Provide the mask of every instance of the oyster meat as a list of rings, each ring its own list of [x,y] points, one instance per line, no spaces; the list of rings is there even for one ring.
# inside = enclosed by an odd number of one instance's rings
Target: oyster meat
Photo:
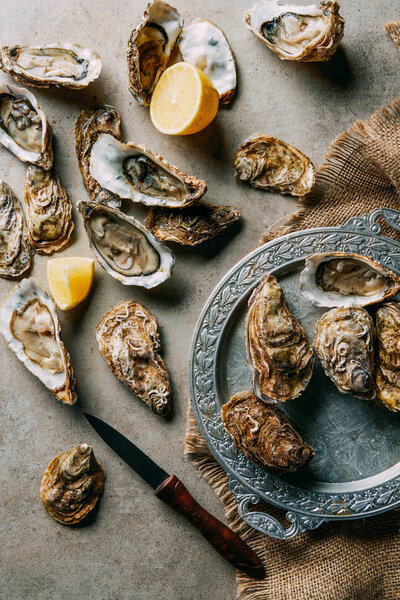
[[[249,460],[266,469],[284,472],[294,471],[306,465],[314,456],[314,451],[312,447],[304,442],[282,411],[273,406],[265,404],[250,391],[244,391],[233,396],[221,409],[223,424],[238,450],[244,453]]]
[[[92,447],[87,444],[80,444],[75,447],[55,457],[49,464],[45,472],[41,483],[40,496],[46,510],[54,519],[66,525],[75,525],[84,519],[95,507],[104,488],[104,471],[94,454]]]
[[[182,31],[183,21],[176,9],[161,0],[152,0],[147,6],[143,14],[142,23],[132,31],[128,42],[127,55],[129,78],[129,90],[139,103],[145,106],[149,106],[152,94],[161,75],[166,68],[172,52]]]
[[[1,307],[0,318],[0,330],[10,348],[23,363],[25,367],[41,380],[46,387],[55,395],[57,399],[66,404],[74,404],[77,399],[74,389],[75,382],[69,355],[64,346],[61,336],[61,332],[54,304],[50,297],[42,289],[34,278],[29,278],[21,281],[5,299]]]
[[[100,76],[101,62],[99,55],[90,48],[85,48],[77,44],[57,43],[38,46],[0,46],[0,68],[11,76],[20,84],[44,88],[55,86],[76,89],[80,89],[85,87]]]
[[[8,185],[0,180],[0,276],[7,278],[18,278],[31,268],[31,250],[28,238],[28,233],[25,221],[23,210],[20,203]]]
[[[180,208],[193,203],[204,195],[207,190],[206,183],[193,176],[189,176],[163,160],[161,156],[153,153],[143,146],[133,143],[123,144],[110,135],[104,134],[93,145],[90,162],[90,174],[100,185],[118,196],[148,205],[165,206],[173,208]]]
[[[131,300],[120,303],[102,317],[96,328],[96,337],[101,353],[114,375],[127,386],[136,395],[140,398],[156,413],[163,416],[169,413],[171,409],[171,391],[168,371],[158,353],[160,346],[160,340],[158,327],[156,319],[141,305],[135,301]]]
[[[258,133],[245,140],[236,151],[233,161],[235,178],[249,182],[251,186],[269,191],[276,191],[290,194],[294,196],[303,196],[308,193],[313,185],[315,171],[312,163],[303,153],[283,141],[273,137]]]
[[[376,333],[378,344],[376,377],[375,381],[377,398],[388,408],[393,411],[400,411],[400,303],[384,303],[378,310],[376,314]]]
[[[374,341],[375,333],[372,319],[364,309],[359,307],[342,307],[332,309],[324,314],[317,323],[314,341],[314,347],[317,355],[327,376],[331,379],[341,393],[350,393],[359,398],[371,399],[375,397],[375,391],[373,374],[374,370]]]
[[[305,267],[300,275],[300,288],[305,298],[318,306],[326,307],[345,306],[365,306],[382,301],[400,291],[400,277],[385,267],[365,256],[340,252],[328,252],[309,256],[306,260]]]
[[[344,21],[339,12],[339,3],[331,0],[321,2],[319,7],[313,4],[304,6],[294,5],[280,5],[277,0],[261,0],[255,4],[251,10],[246,13],[245,22],[252,32],[269,48],[282,59],[306,62],[326,61],[334,54],[340,41],[343,37]]]
[[[270,274],[266,274],[251,296],[245,322],[245,341],[248,361],[253,371],[253,384],[255,394],[265,401],[270,403],[283,402],[298,397],[307,386],[312,374],[314,359],[312,347],[304,330],[288,308],[285,296],[276,278]]]

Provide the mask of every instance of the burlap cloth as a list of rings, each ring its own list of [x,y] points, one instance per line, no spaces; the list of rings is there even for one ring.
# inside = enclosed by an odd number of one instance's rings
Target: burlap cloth
[[[289,541],[279,541],[259,533],[247,526],[238,515],[236,501],[229,490],[226,473],[212,457],[198,429],[189,406],[188,425],[185,443],[187,452],[192,458],[194,464],[215,490],[222,502],[230,526],[242,535],[260,556],[266,568],[266,579],[259,582],[237,571],[238,597],[242,600],[400,600],[400,511],[393,511],[374,518],[325,524],[315,531],[300,535]],[[379,206],[400,209],[400,97],[362,122],[358,121],[348,130],[334,140],[324,161],[317,173],[315,187],[299,206],[299,210],[281,226],[265,233],[261,243],[280,235],[300,229],[343,224],[349,218],[367,213]],[[400,21],[386,25],[386,29],[400,49]],[[260,508],[282,520],[283,512],[269,505]],[[385,234],[394,236],[393,230],[385,230]]]

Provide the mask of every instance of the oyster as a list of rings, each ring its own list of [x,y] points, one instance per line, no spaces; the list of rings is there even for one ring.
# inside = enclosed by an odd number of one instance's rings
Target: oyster
[[[123,144],[110,135],[102,135],[93,145],[90,162],[90,173],[101,186],[123,198],[149,205],[165,206],[173,208],[180,208],[193,203],[204,195],[207,190],[206,183],[193,176],[189,176],[163,160],[161,156],[153,153],[141,145],[131,142],[127,144]]]
[[[280,5],[277,0],[260,0],[245,16],[245,22],[252,32],[277,55],[282,59],[306,62],[326,61],[334,54],[340,41],[343,37],[344,21],[339,12],[339,3],[331,0],[321,2],[319,7],[313,4],[305,6],[293,5]]]
[[[340,252],[328,252],[309,256],[306,260],[305,267],[300,275],[300,288],[305,298],[318,306],[328,307],[343,306],[365,306],[382,301],[400,291],[400,277],[393,272],[365,256]]]
[[[376,314],[376,332],[378,343],[377,363],[376,378],[375,378],[377,398],[388,408],[393,411],[400,411],[400,304],[396,303],[386,303],[379,308]]]
[[[209,20],[205,19],[196,19],[189,26],[184,29],[179,42],[179,48],[184,61],[189,63],[195,66],[207,74],[220,96],[221,103],[229,103],[235,92],[237,80],[235,60],[232,51],[226,38],[222,30]]]
[[[375,392],[373,376],[374,368],[374,326],[371,318],[363,308],[357,307],[342,307],[332,309],[321,317],[316,326],[314,348],[326,374],[334,383],[341,393],[350,393],[359,398],[371,399],[375,397]]]
[[[84,109],[78,116],[75,123],[75,146],[79,166],[84,183],[91,201],[106,204],[115,208],[119,208],[121,204],[121,200],[111,192],[103,188],[90,174],[90,158],[93,145],[100,136],[106,133],[111,135],[119,141],[121,137],[120,116],[117,110],[111,106],[107,105],[100,105],[88,109]]]
[[[84,519],[93,509],[97,503],[104,487],[104,471],[94,454],[92,447],[86,444],[79,445],[55,457],[49,464],[42,479],[40,491],[40,497],[47,512],[56,520],[66,525],[75,525]]]
[[[141,304],[131,300],[120,303],[102,317],[96,328],[96,337],[101,353],[114,375],[127,386],[136,395],[140,398],[156,413],[163,416],[171,411],[171,391],[168,372],[163,361],[158,354],[160,347],[160,338],[156,319]]]
[[[235,394],[222,408],[222,421],[226,430],[232,439],[237,449],[244,453],[249,460],[267,469],[290,472],[306,465],[314,456],[314,449],[304,442],[298,433],[292,426],[283,412],[271,405],[267,405],[260,400],[249,390]]]
[[[270,274],[266,274],[251,296],[245,322],[245,341],[248,361],[253,371],[253,381],[254,391],[257,396],[269,403],[283,402],[298,397],[308,384],[312,374],[314,358],[312,347],[304,330],[288,308],[285,296],[276,278]]]
[[[147,6],[143,14],[142,23],[132,31],[128,42],[127,57],[129,76],[129,90],[139,103],[145,106],[149,105],[153,91],[161,75],[166,68],[172,52],[177,42],[183,26],[183,20],[176,9],[161,0],[152,0]]]
[[[314,182],[314,168],[310,160],[300,151],[279,139],[258,133],[245,140],[238,148],[233,159],[235,177],[240,180],[249,182],[251,186],[265,190],[286,193],[296,196],[303,196],[309,192]]]
[[[58,42],[51,44],[36,46],[0,46],[0,68],[11,76],[20,84],[37,87],[46,88],[54,86],[80,89],[85,87],[100,76],[101,62],[99,55],[89,48],[85,48],[76,44]]]
[[[28,232],[26,227],[24,214],[20,203],[8,185],[0,180],[0,277],[15,278],[22,276],[31,266],[31,250],[28,239]]]
[[[16,155],[22,161],[36,164],[47,170],[51,168],[53,162],[52,139],[52,130],[42,109],[31,92],[23,88],[4,84],[0,82],[0,143]]]
[[[75,382],[69,355],[64,346],[54,303],[42,289],[34,278],[29,278],[21,281],[5,299],[1,307],[0,318],[0,330],[7,343],[28,370],[41,380],[46,387],[62,402],[68,404],[74,404],[77,399],[74,389]]]

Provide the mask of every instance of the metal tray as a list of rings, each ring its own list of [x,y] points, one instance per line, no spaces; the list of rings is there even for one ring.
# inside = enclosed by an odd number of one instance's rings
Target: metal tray
[[[221,421],[220,408],[234,393],[251,388],[252,376],[247,363],[243,337],[244,319],[249,296],[265,272],[272,272],[282,284],[290,308],[305,328],[312,340],[316,322],[324,311],[305,301],[298,287],[299,273],[307,256],[313,253],[331,251],[352,252],[368,256],[400,274],[400,243],[380,235],[381,227],[377,219],[383,219],[393,228],[400,231],[400,211],[380,208],[365,216],[351,219],[342,227],[305,230],[283,236],[253,251],[230,270],[213,291],[204,308],[195,329],[190,357],[191,404],[198,426],[212,454],[228,474],[231,489],[238,501],[239,513],[246,522],[259,531],[279,539],[289,539],[326,521],[369,517],[400,506],[400,416],[375,403],[340,393],[323,372],[320,364],[316,360],[313,376],[308,387],[300,398],[280,406],[303,436],[315,449],[315,457],[308,466],[295,473],[277,477],[254,464],[235,448]],[[271,515],[249,508],[263,500],[287,511],[286,518],[290,525],[287,529]]]

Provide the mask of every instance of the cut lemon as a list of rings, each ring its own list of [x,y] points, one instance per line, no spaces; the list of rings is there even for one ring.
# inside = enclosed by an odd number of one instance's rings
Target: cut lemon
[[[81,257],[67,257],[65,258],[57,258],[48,260],[47,265],[47,278],[50,291],[58,307],[63,310],[68,310],[76,306],[84,300],[88,295],[92,285],[94,268],[94,260],[89,258]]]
[[[152,95],[150,107],[150,114],[153,124],[160,132],[171,135],[186,135],[195,133],[205,128],[214,118],[218,110],[219,102],[219,95],[208,76],[196,67],[188,63],[181,62],[173,65],[164,71]]]

